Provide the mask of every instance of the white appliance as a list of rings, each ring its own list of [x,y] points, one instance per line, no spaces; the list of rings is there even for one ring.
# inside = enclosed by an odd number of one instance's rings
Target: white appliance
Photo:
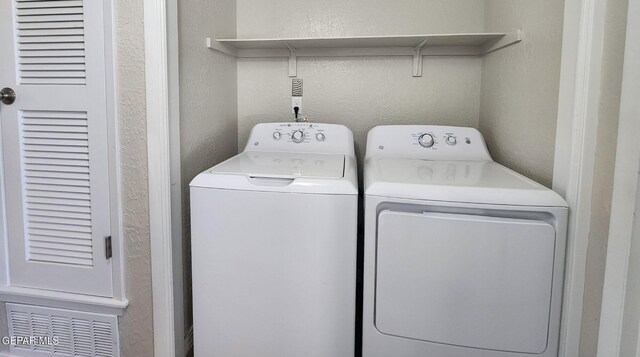
[[[222,356],[237,357],[354,356],[357,219],[358,188],[353,136],[349,129],[340,125],[300,123],[271,123],[255,125],[242,153],[198,175],[191,183],[191,215],[194,321],[194,351],[196,357]]]
[[[363,300],[363,356],[426,357],[556,357],[558,346],[568,208],[566,202],[555,192],[493,161],[488,152],[481,134],[473,128],[437,126],[379,126],[368,133],[365,168],[365,238]]]

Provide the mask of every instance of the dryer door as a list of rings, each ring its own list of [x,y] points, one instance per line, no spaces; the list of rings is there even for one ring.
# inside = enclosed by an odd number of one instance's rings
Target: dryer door
[[[546,350],[550,308],[555,240],[555,230],[550,224],[541,221],[455,214],[383,211],[379,214],[377,243],[375,324],[380,333],[432,342],[475,348],[525,353],[541,353]]]

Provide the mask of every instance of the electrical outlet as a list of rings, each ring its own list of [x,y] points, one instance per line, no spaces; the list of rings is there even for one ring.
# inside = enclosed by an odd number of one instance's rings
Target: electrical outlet
[[[300,78],[293,78],[292,81],[292,96],[295,97],[301,97],[303,94],[303,80]]]
[[[298,111],[299,113],[301,112],[302,104],[302,97],[300,96],[293,96],[292,99],[291,112],[294,113],[295,113],[294,109],[292,108],[297,107],[298,107]]]

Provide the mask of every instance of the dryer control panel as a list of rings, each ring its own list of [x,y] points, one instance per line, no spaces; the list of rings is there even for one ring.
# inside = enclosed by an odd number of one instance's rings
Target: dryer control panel
[[[367,143],[366,157],[392,157],[415,158],[434,160],[492,161],[482,135],[476,128],[429,125],[388,125],[374,127],[368,134]]]
[[[347,155],[354,155],[353,148],[353,136],[351,131],[346,127],[342,125],[317,123],[262,123],[255,126],[252,130],[244,151],[267,151],[276,152],[280,151],[293,152],[318,153],[339,153]]]

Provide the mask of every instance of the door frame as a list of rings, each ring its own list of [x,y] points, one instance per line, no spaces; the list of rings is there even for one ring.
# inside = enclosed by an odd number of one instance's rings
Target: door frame
[[[560,357],[578,357],[586,260],[591,204],[590,200],[593,177],[602,56],[602,42],[604,31],[605,0],[566,0],[565,5],[557,129],[554,163],[553,188],[567,199],[571,209],[570,215],[560,347]],[[177,81],[177,58],[177,42],[178,38],[176,0],[144,0],[145,59],[147,101],[147,125],[152,269],[154,333],[155,356],[176,356],[176,341],[183,338],[183,326],[176,321],[183,317],[181,292],[174,283],[182,287],[182,262],[174,250],[179,248],[173,241],[182,239],[176,226],[181,224],[174,211],[181,201],[181,193],[175,191],[175,179],[179,174],[179,158],[173,157],[178,150],[174,149],[179,137]]]
[[[597,357],[618,356],[638,356],[640,338],[638,328],[640,321],[640,274],[638,269],[640,265],[640,192],[640,138],[638,134],[640,129],[640,2],[630,0],[628,10],[618,135],[611,214],[604,282]]]
[[[177,0],[144,0],[145,73],[148,167],[149,211],[154,343],[154,357],[183,357],[191,350],[191,332],[185,333],[184,322],[181,211],[181,196],[179,144],[179,91],[178,42],[178,21]]]
[[[602,65],[606,0],[566,0],[565,5],[557,127],[552,188],[566,198],[570,208],[569,218],[562,318],[559,357],[579,357],[579,352],[585,282],[585,273],[591,216],[591,201],[594,173]]]

